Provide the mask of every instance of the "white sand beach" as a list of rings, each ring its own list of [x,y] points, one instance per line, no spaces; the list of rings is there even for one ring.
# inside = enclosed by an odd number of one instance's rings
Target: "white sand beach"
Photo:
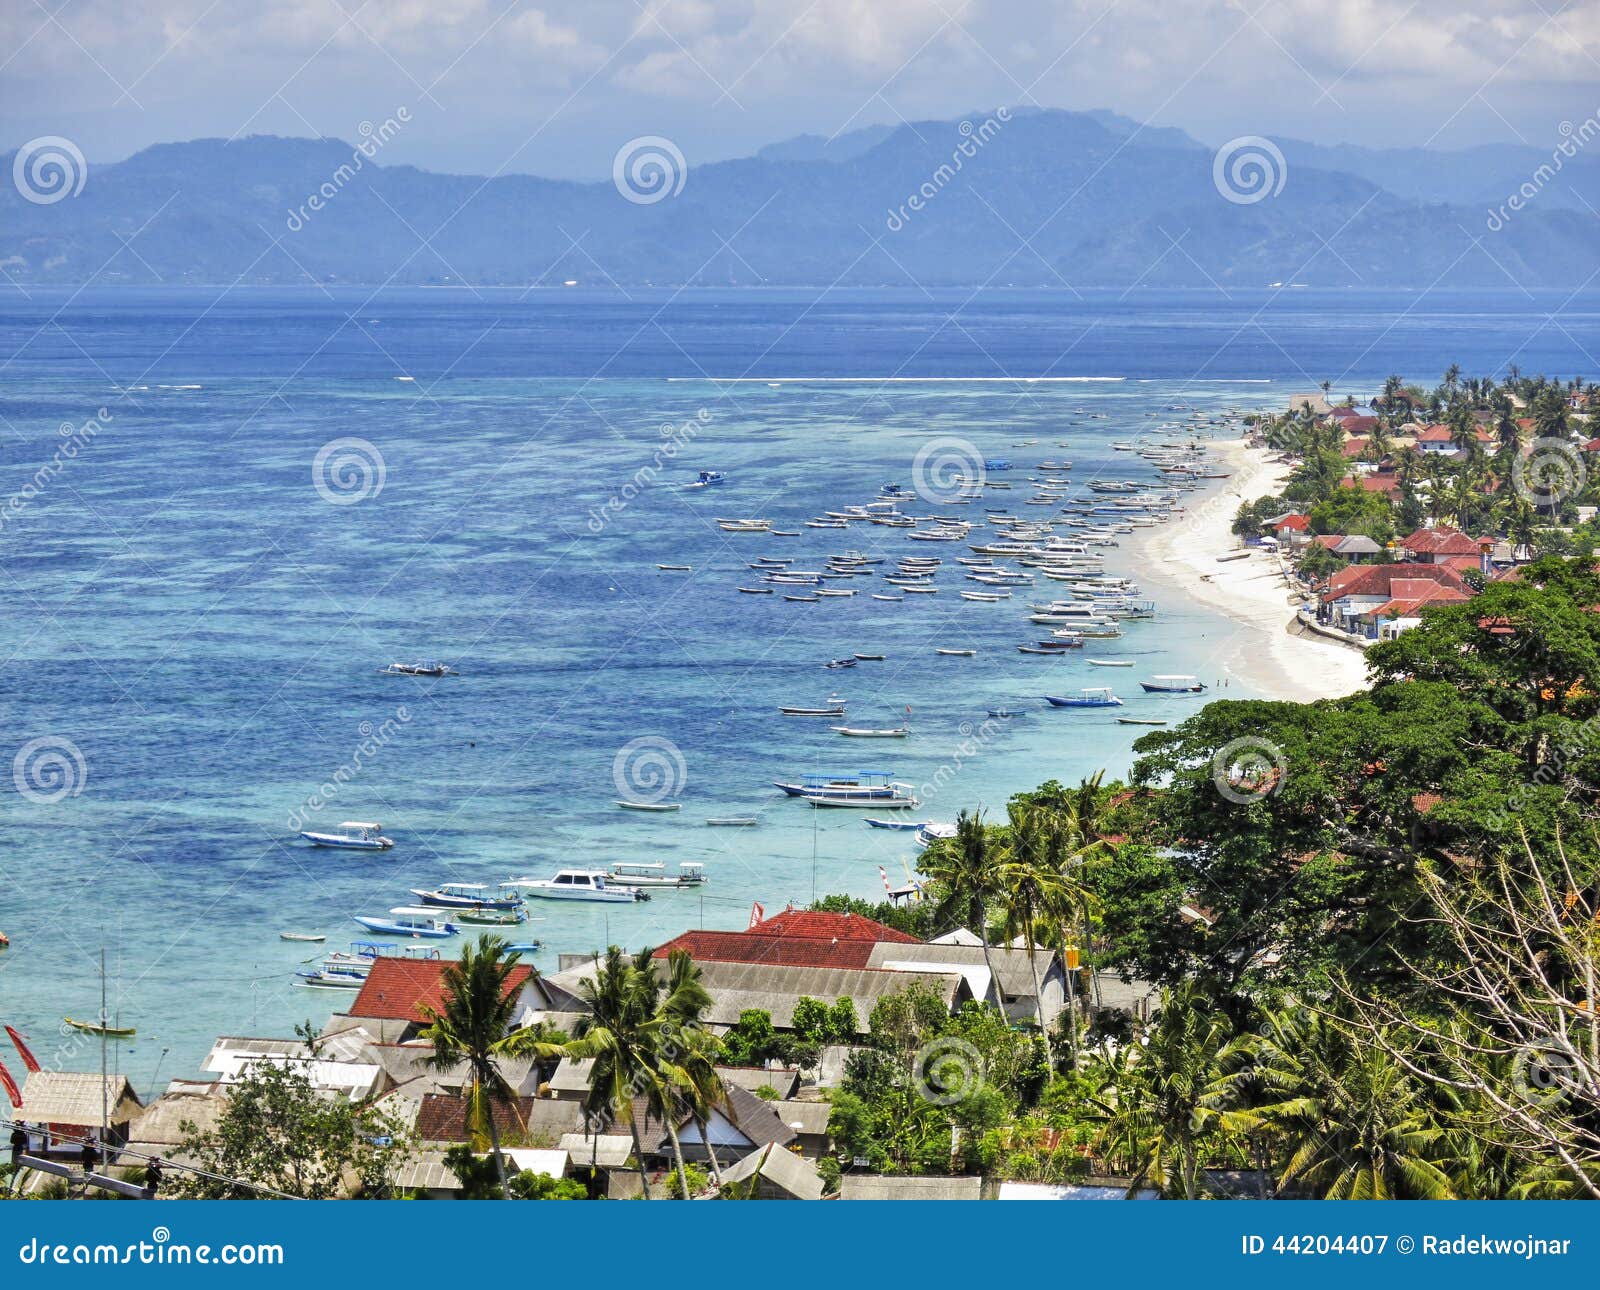
[[[1230,682],[1263,697],[1302,701],[1346,695],[1366,686],[1364,659],[1359,649],[1296,629],[1294,599],[1276,555],[1255,549],[1247,559],[1219,562],[1217,556],[1244,549],[1230,527],[1241,502],[1278,491],[1290,468],[1268,460],[1264,452],[1249,448],[1241,439],[1214,443],[1212,458],[1232,475],[1215,491],[1193,495],[1184,514],[1150,533],[1133,550],[1139,576],[1156,594],[1177,592],[1225,614],[1234,627],[1225,638],[1198,642],[1196,672],[1222,683],[1215,697],[1226,697]]]

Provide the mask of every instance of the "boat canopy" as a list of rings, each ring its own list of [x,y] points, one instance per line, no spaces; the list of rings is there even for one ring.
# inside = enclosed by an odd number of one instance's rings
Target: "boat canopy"
[[[380,823],[368,822],[342,822],[339,827],[348,830],[381,831],[383,827]]]

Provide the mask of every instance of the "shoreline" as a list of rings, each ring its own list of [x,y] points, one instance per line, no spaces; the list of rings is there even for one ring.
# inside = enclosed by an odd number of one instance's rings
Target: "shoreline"
[[[1279,491],[1291,468],[1268,460],[1264,451],[1250,448],[1242,439],[1211,442],[1213,459],[1232,474],[1214,491],[1199,495],[1182,516],[1150,533],[1129,547],[1140,580],[1157,592],[1173,592],[1225,617],[1234,630],[1219,642],[1206,642],[1206,665],[1223,684],[1212,691],[1213,697],[1226,697],[1229,680],[1266,698],[1302,702],[1343,696],[1367,687],[1365,664],[1361,651],[1342,643],[1296,631],[1295,602],[1276,556],[1256,549],[1248,559],[1218,563],[1218,556],[1243,549],[1230,528],[1240,503]]]

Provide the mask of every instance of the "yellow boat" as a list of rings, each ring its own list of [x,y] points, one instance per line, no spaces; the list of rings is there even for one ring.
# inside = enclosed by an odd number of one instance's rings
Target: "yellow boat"
[[[137,1028],[131,1027],[124,1028],[108,1026],[98,1022],[81,1021],[70,1017],[64,1017],[64,1024],[72,1028],[86,1033],[101,1034],[111,1037],[135,1037]]]

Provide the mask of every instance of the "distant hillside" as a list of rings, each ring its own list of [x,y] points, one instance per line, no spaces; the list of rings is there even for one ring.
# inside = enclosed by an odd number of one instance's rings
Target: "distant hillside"
[[[1176,129],[1145,130],[1111,113],[1020,112],[1005,124],[973,114],[970,138],[956,122],[929,122],[776,145],[759,156],[695,167],[678,193],[651,204],[630,203],[613,184],[445,175],[361,159],[343,141],[266,138],[157,145],[117,164],[93,166],[80,194],[52,204],[30,204],[11,183],[0,188],[0,266],[17,282],[397,283],[785,285],[1256,286],[1285,280],[1321,286],[1570,286],[1600,269],[1600,220],[1550,189],[1492,235],[1485,229],[1485,190],[1499,203],[1536,150],[1492,149],[1476,154],[1398,154],[1285,142],[1287,173],[1281,192],[1248,205],[1224,200],[1213,181],[1213,152]],[[329,194],[319,211],[308,202],[320,190]],[[1576,166],[1562,180],[1591,176]]]

